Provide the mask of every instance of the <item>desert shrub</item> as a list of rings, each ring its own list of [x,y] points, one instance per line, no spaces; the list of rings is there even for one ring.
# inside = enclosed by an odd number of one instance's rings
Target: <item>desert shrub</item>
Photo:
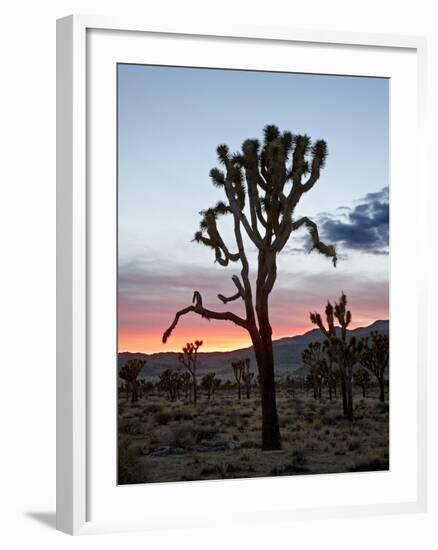
[[[308,473],[309,469],[305,465],[297,464],[293,462],[292,463],[280,466],[276,466],[270,470],[270,475],[274,476],[281,475],[295,475],[299,474]]]
[[[334,416],[323,416],[321,419],[321,423],[324,425],[332,426],[337,424],[338,423],[338,419]]]
[[[389,411],[389,403],[387,402],[378,402],[376,405],[376,410],[381,413],[388,413]]]
[[[118,445],[118,483],[123,484],[144,483],[148,480],[147,471],[145,466],[141,459],[141,455],[139,449],[135,449],[130,446],[131,444],[129,440]]]
[[[281,417],[280,416],[279,422],[280,428],[285,428],[293,425],[294,421],[294,417],[290,415],[286,415]]]
[[[155,414],[160,412],[163,410],[163,406],[157,403],[155,404],[156,403],[148,405],[144,409],[144,413],[147,414]]]
[[[123,418],[119,418],[118,427],[119,433],[130,435],[143,435],[144,431],[141,423],[138,419],[133,421],[131,418],[125,418],[121,417]]]
[[[349,443],[348,448],[349,451],[355,451],[360,449],[361,445],[359,440],[358,439],[354,439],[356,440],[353,440]]]
[[[235,412],[231,412],[225,420],[224,424],[238,428],[242,428],[246,427],[249,423],[247,419],[242,416],[241,414]]]
[[[389,470],[389,460],[384,457],[382,458],[378,458],[366,459],[362,461],[357,463],[349,468],[348,468],[347,472],[359,472],[376,471],[380,471]]]
[[[190,413],[186,411],[179,411],[174,413],[174,418],[177,421],[185,420],[184,421],[192,420],[193,419],[193,415]]]
[[[223,462],[218,464],[206,466],[201,469],[200,475],[203,476],[213,475],[217,478],[224,479],[231,477],[236,473],[241,472],[241,468],[237,465],[232,464]],[[251,471],[250,469],[246,468],[246,471]]]
[[[176,446],[183,448],[189,448],[195,445],[196,441],[195,431],[192,425],[186,424],[178,427],[173,430]]]
[[[218,434],[217,430],[211,429],[197,429],[195,435],[197,443],[198,442],[202,440],[207,440],[209,441],[214,439],[214,437]]]
[[[172,418],[172,414],[168,411],[160,411],[162,412],[157,412],[155,415],[155,420],[158,425],[167,425],[170,421]]]
[[[261,448],[261,443],[258,441],[249,440],[245,440],[241,443],[240,448],[244,449],[257,448]]]

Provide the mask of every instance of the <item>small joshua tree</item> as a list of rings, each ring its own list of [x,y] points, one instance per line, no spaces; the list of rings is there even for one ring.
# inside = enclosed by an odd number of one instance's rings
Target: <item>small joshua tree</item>
[[[187,343],[185,347],[183,347],[182,352],[178,354],[178,359],[184,366],[188,371],[192,377],[193,391],[193,400],[195,405],[197,402],[197,380],[196,371],[198,355],[198,350],[203,345],[203,341],[197,340],[193,343]]]
[[[369,337],[362,338],[363,348],[359,358],[360,363],[371,372],[372,372],[377,379],[379,384],[379,398],[381,402],[385,402],[385,371],[387,370],[389,363],[389,339],[387,335],[382,335],[376,331],[372,331]]]
[[[314,186],[319,179],[327,157],[327,146],[325,140],[317,140],[312,143],[309,136],[282,132],[272,124],[264,127],[264,138],[261,144],[257,139],[245,139],[239,152],[232,155],[227,145],[218,145],[217,154],[221,168],[213,168],[210,172],[212,183],[224,192],[224,201],[202,211],[200,227],[193,237],[195,241],[211,249],[218,264],[225,267],[240,262],[240,274],[231,276],[236,290],[228,297],[218,293],[218,299],[224,304],[238,300],[243,302],[243,316],[230,311],[216,311],[205,307],[200,293],[195,290],[191,304],[176,312],[173,322],[164,333],[162,339],[165,344],[182,316],[193,313],[209,320],[229,321],[246,330],[251,338],[259,375],[262,412],[262,450],[277,450],[281,448],[281,442],[276,400],[273,347],[273,332],[270,320],[269,298],[277,279],[277,258],[297,230],[305,227],[309,232],[313,249],[328,257],[336,264],[337,258],[334,246],[325,244],[320,240],[317,224],[307,217],[296,218],[295,213],[299,202]],[[234,250],[227,244],[221,235],[218,223],[223,216],[230,216],[234,232]],[[253,266],[254,278],[250,274],[250,264],[247,252],[250,246],[257,250],[257,259]]]
[[[328,388],[329,400],[332,400],[333,396],[333,392],[336,397],[336,389],[337,375],[338,373],[333,370],[333,364],[334,360],[333,353],[328,340],[325,340],[323,344],[323,348],[326,356],[326,360],[323,367],[324,372],[324,376],[325,382]]]
[[[231,363],[231,364],[236,382],[237,384],[238,394],[238,398],[240,401],[241,397],[241,383],[243,376],[243,375],[245,368],[245,360],[240,360],[236,361]]]
[[[250,360],[251,359],[247,358],[244,361],[244,368],[242,374],[242,379],[244,383],[246,391],[246,396],[248,400],[250,398],[251,386],[254,375],[254,373],[250,371]]]
[[[139,386],[137,378],[146,362],[146,360],[133,358],[127,361],[124,366],[120,369],[119,373],[119,377],[126,382],[127,387],[127,391],[131,391],[131,402],[133,403],[138,401],[138,388]]]
[[[313,324],[317,325],[327,338],[327,342],[326,346],[331,357],[338,365],[340,374],[343,408],[344,416],[351,421],[353,420],[353,393],[352,386],[353,366],[358,360],[362,345],[355,337],[347,339],[347,329],[351,322],[352,318],[351,311],[347,309],[347,296],[342,292],[339,303],[335,303],[335,307],[328,301],[325,311],[327,326],[325,326],[320,314],[316,312],[310,314],[310,319]],[[340,336],[337,336],[335,325],[335,318],[340,326]]]
[[[216,393],[222,385],[222,380],[218,378],[214,378],[213,382],[212,391],[212,396],[214,397]]]
[[[216,373],[212,372],[213,373],[208,373],[204,375],[201,381],[201,387],[205,389],[207,392],[207,397],[209,401],[214,391],[214,384]]]
[[[309,367],[309,373],[307,377],[307,385],[313,388],[314,398],[321,398],[323,378],[322,371],[325,362],[324,353],[324,349],[321,343],[317,342],[311,342],[302,354],[302,359],[304,364]]]
[[[178,372],[170,369],[167,369],[161,373],[159,377],[159,387],[166,392],[169,400],[174,400],[178,395],[181,383],[180,376]]]
[[[190,395],[190,399],[191,399],[192,379],[192,378],[189,372],[184,372],[180,374],[180,379],[181,387],[184,392],[185,398],[188,399]]]
[[[371,378],[368,370],[363,368],[360,368],[355,372],[353,376],[353,380],[354,384],[362,388],[362,396],[365,398],[367,395],[367,390],[370,384],[371,380]]]

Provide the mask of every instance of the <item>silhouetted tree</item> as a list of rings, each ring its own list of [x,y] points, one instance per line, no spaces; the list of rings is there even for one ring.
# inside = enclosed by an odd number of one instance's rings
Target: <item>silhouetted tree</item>
[[[127,391],[131,391],[131,402],[135,402],[138,401],[138,387],[139,385],[137,379],[143,367],[146,363],[146,360],[134,358],[127,361],[124,365],[119,372],[119,377],[126,382],[127,386]]]
[[[231,363],[235,379],[237,384],[238,394],[238,398],[240,401],[241,397],[241,382],[245,367],[245,360],[240,360]]]
[[[328,390],[329,401],[333,399],[333,392],[336,397],[336,374],[333,368],[333,364],[334,360],[333,353],[328,340],[324,340],[323,347],[326,357],[325,362],[323,366],[323,374]]]
[[[306,379],[307,386],[313,388],[314,398],[321,398],[322,394],[323,373],[322,372],[323,365],[325,361],[324,354],[324,350],[322,344],[318,342],[310,342],[307,348],[302,353],[302,359],[304,364],[310,369]]]
[[[251,388],[252,382],[254,375],[254,373],[250,371],[250,358],[246,358],[244,361],[244,366],[242,374],[242,379],[244,383],[246,392],[246,396],[248,400],[250,397]]]
[[[179,372],[171,369],[167,369],[160,374],[158,383],[161,389],[167,393],[167,397],[171,400],[174,400],[178,396],[179,390],[181,387],[181,376]]]
[[[153,391],[154,387],[154,385],[152,381],[147,381],[143,379],[140,379],[140,387],[142,396],[144,396]]]
[[[197,402],[197,381],[196,372],[198,353],[198,349],[202,346],[203,342],[198,340],[193,343],[187,343],[185,347],[183,347],[182,352],[178,354],[178,359],[184,366],[189,372],[192,378],[193,390],[193,400],[195,405]]]
[[[218,378],[214,378],[213,382],[212,391],[212,396],[214,397],[216,393],[222,385],[222,380]]]
[[[333,360],[337,363],[340,372],[343,407],[344,416],[351,421],[353,420],[353,397],[352,384],[353,366],[357,362],[362,345],[353,337],[347,340],[347,328],[351,322],[352,318],[351,311],[347,309],[347,296],[342,292],[339,303],[335,303],[334,307],[328,301],[325,311],[327,326],[325,326],[319,313],[315,312],[310,314],[311,321],[318,326],[327,338],[327,348]],[[340,326],[340,337],[336,335],[335,318]]]
[[[364,398],[367,396],[367,390],[370,384],[371,380],[370,374],[369,374],[368,370],[367,370],[363,368],[359,368],[353,375],[353,380],[354,384],[362,388],[362,394]]]
[[[366,368],[374,374],[378,381],[380,390],[379,395],[380,402],[385,402],[385,378],[385,372],[389,364],[389,339],[387,335],[382,335],[376,331],[372,331],[369,337],[362,338],[363,349],[359,357],[359,362]]]
[[[214,383],[216,373],[212,372],[214,373],[208,373],[204,375],[201,381],[201,387],[207,391],[207,397],[210,401],[210,399],[213,393]]]
[[[295,209],[303,195],[310,191],[318,180],[327,156],[327,144],[321,139],[312,144],[308,135],[294,135],[290,132],[281,133],[276,126],[269,125],[264,128],[264,140],[262,145],[255,139],[248,139],[242,145],[241,153],[231,154],[227,145],[220,145],[217,149],[218,159],[224,170],[213,168],[210,173],[213,184],[223,190],[227,200],[201,212],[200,230],[195,233],[194,240],[214,250],[216,262],[225,267],[236,261],[241,263],[241,273],[232,277],[236,292],[228,297],[219,294],[218,298],[225,304],[240,299],[244,302],[245,316],[240,316],[230,311],[214,311],[204,307],[200,293],[196,290],[193,297],[193,304],[178,311],[172,323],[162,336],[165,343],[181,317],[191,312],[208,319],[231,321],[248,331],[252,342],[260,378],[262,413],[262,449],[267,450],[281,449],[281,443],[277,411],[272,340],[272,329],[269,316],[269,297],[277,279],[277,257],[295,231],[305,226],[309,231],[313,249],[331,258],[335,266],[337,259],[335,248],[320,241],[317,224],[305,216],[294,220]],[[236,250],[232,251],[223,240],[218,227],[218,218],[231,214],[233,225]],[[253,289],[250,278],[250,268],[245,246],[244,234],[257,251],[256,282]]]
[[[189,372],[184,372],[179,375],[181,376],[180,377],[181,387],[184,392],[185,397],[186,399],[191,398],[192,380],[192,378]]]

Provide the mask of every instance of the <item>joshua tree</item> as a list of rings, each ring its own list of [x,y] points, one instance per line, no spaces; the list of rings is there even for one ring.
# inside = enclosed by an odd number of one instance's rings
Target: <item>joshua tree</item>
[[[359,362],[370,371],[374,374],[378,381],[380,390],[379,397],[381,403],[385,401],[384,375],[389,363],[389,339],[387,335],[383,335],[375,331],[371,331],[371,338],[367,337],[362,339],[363,349],[359,357]]]
[[[354,384],[362,388],[362,394],[364,398],[367,396],[367,388],[369,387],[371,380],[368,370],[364,369],[365,368],[360,368],[355,372],[353,376],[353,380]]]
[[[267,450],[281,449],[281,443],[276,403],[272,333],[269,312],[269,297],[274,287],[277,275],[277,257],[295,231],[305,226],[309,231],[313,249],[331,258],[335,266],[337,260],[335,248],[321,242],[316,224],[307,217],[294,218],[295,209],[303,195],[310,191],[318,180],[327,156],[327,147],[325,141],[319,140],[312,143],[308,135],[294,135],[287,131],[281,134],[277,126],[269,125],[264,128],[264,140],[262,145],[255,139],[248,139],[242,145],[241,153],[231,154],[227,145],[220,145],[217,149],[218,160],[224,169],[213,168],[210,173],[213,184],[222,189],[226,200],[201,212],[200,230],[195,233],[194,240],[212,249],[217,263],[224,267],[235,262],[241,263],[241,274],[231,277],[237,292],[227,297],[219,293],[218,297],[224,304],[236,300],[242,300],[245,312],[243,317],[230,311],[214,311],[204,307],[200,293],[195,291],[192,304],[177,312],[173,322],[162,336],[165,343],[181,317],[192,312],[207,319],[230,321],[247,330],[252,341],[260,379],[262,410],[262,449]],[[236,249],[232,251],[223,240],[218,227],[218,219],[229,214],[232,219]],[[257,261],[255,267],[256,282],[252,286],[250,278],[250,268],[245,246],[248,241],[257,251]]]
[[[212,372],[214,373],[208,373],[202,378],[201,383],[201,387],[205,389],[207,392],[207,398],[210,400],[214,390],[214,384],[216,373]]]
[[[145,360],[141,359],[129,359],[125,364],[120,370],[119,373],[120,378],[126,382],[127,387],[127,391],[131,391],[131,403],[138,401],[138,386],[139,386],[137,378],[146,362]]]
[[[198,354],[198,349],[202,346],[203,342],[198,340],[193,343],[187,343],[185,347],[183,347],[182,353],[178,353],[178,359],[184,366],[189,372],[192,378],[193,390],[193,400],[195,405],[197,402],[197,385],[196,370]]]
[[[323,344],[323,348],[326,355],[326,359],[323,367],[324,373],[323,373],[326,384],[328,388],[329,400],[332,400],[333,396],[333,392],[336,397],[336,373],[333,369],[333,364],[334,360],[333,353],[329,341],[325,340]]]
[[[247,400],[248,399],[250,398],[251,386],[254,375],[254,373],[250,371],[250,358],[247,358],[243,360],[243,362],[242,379],[245,386]]]
[[[342,292],[339,303],[335,303],[335,306],[328,302],[325,310],[327,326],[325,326],[319,313],[310,313],[310,320],[317,325],[327,338],[327,342],[326,347],[331,357],[338,365],[340,373],[343,407],[344,416],[351,421],[353,420],[353,397],[352,384],[353,366],[357,362],[362,345],[353,337],[347,340],[347,328],[351,322],[352,318],[351,311],[347,310],[347,296]],[[335,325],[335,318],[340,326],[340,336],[337,336]]]
[[[245,360],[240,360],[231,363],[235,379],[237,384],[238,394],[238,398],[240,401],[241,397],[241,383],[243,375],[245,368]]]
[[[144,379],[140,379],[140,387],[142,396],[144,396],[152,392],[154,388],[154,386],[153,382],[149,381],[145,381]]]
[[[314,389],[314,398],[321,398],[322,394],[323,373],[324,363],[325,365],[324,349],[322,344],[318,342],[311,342],[305,350],[303,351],[302,356],[303,363],[309,367],[309,373],[307,379],[307,384]]]
[[[181,386],[184,391],[185,398],[188,399],[190,392],[191,394],[192,383],[192,379],[191,375],[187,372],[185,372],[180,374],[180,376]]]
[[[174,400],[179,395],[179,391],[181,387],[181,376],[177,371],[169,369],[164,370],[159,377],[159,384],[160,388],[164,390],[170,400]]]
[[[222,384],[222,380],[218,378],[214,378],[213,382],[212,391],[212,395],[214,398],[216,391],[220,388]]]

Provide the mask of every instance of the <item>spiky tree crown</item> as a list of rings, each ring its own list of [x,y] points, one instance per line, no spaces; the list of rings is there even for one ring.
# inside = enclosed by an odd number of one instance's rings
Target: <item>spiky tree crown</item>
[[[125,364],[120,370],[119,373],[120,378],[121,378],[127,382],[134,382],[137,378],[141,371],[141,370],[146,363],[146,360],[138,359],[129,359]]]
[[[380,379],[383,377],[385,369],[388,367],[389,361],[389,337],[376,331],[371,331],[370,336],[364,337],[361,342],[362,346],[360,358],[360,362]]]
[[[328,152],[326,142],[320,139],[312,143],[308,135],[294,135],[289,131],[281,132],[276,125],[266,125],[263,130],[263,144],[256,139],[248,139],[243,142],[240,152],[231,154],[227,145],[222,144],[217,147],[217,158],[223,169],[216,167],[210,171],[210,177],[214,185],[224,189],[228,201],[219,203],[214,207],[200,212],[202,217],[199,230],[195,233],[194,240],[215,250],[216,260],[223,265],[240,258],[239,253],[231,254],[221,237],[217,225],[218,217],[238,211],[243,212],[249,198],[251,224],[245,226],[253,241],[258,241],[259,246],[270,246],[275,242],[276,249],[281,250],[286,243],[293,228],[287,226],[291,224],[295,208],[302,194],[310,190],[319,178],[320,170],[324,167]],[[302,225],[307,225],[310,231],[313,243],[312,248],[329,257],[336,263],[336,253],[334,247],[325,245],[320,242],[316,226],[311,222],[303,221],[297,228]],[[264,228],[266,234],[261,235],[260,226]],[[303,183],[303,177],[308,175],[308,179]]]

